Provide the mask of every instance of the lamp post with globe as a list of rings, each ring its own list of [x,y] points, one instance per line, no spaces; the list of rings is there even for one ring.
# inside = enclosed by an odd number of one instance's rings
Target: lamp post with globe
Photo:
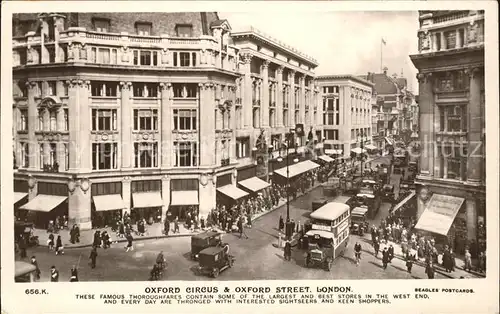
[[[290,143],[293,138],[293,134],[295,133],[294,129],[290,129],[290,133],[286,134],[286,139],[284,144],[283,142],[284,149],[287,153],[286,158],[286,199],[287,197],[286,206],[286,225],[285,229],[286,233],[286,239],[290,239],[293,233],[291,220],[290,219],[290,208],[289,204],[290,200],[290,177],[289,179],[290,174],[289,170],[290,166],[290,159],[288,155],[289,148],[292,147]],[[283,158],[280,156],[277,160],[282,163]],[[295,163],[298,162],[298,158],[294,158],[293,162]],[[295,149],[296,154],[296,148],[294,144],[292,144]]]

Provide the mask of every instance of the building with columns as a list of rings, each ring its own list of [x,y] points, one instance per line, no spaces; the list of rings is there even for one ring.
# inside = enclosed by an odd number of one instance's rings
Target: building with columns
[[[321,124],[322,109],[319,105],[319,91],[315,84],[315,76],[314,71],[318,64],[316,60],[255,28],[251,27],[242,31],[232,32],[231,36],[235,46],[239,49],[241,78],[237,79],[235,112],[236,116],[236,136],[238,168],[238,182],[256,173],[262,179],[275,170],[285,166],[287,162],[277,162],[278,157],[298,155],[303,158],[312,158],[311,145],[321,143],[322,122]],[[302,136],[297,134],[294,136],[295,148],[280,152],[287,133],[301,123],[305,132]],[[262,162],[257,146],[261,131],[264,140],[268,147],[266,162]]]
[[[70,224],[79,224],[82,229],[109,224],[116,213],[130,212],[132,216],[163,217],[170,211],[171,219],[177,216],[182,219],[187,206],[199,207],[200,216],[205,216],[215,205],[217,185],[231,185],[236,174],[235,135],[235,120],[229,118],[236,102],[236,80],[238,76],[238,50],[230,41],[230,25],[214,13],[68,13],[16,14],[13,19],[14,97],[13,109],[16,167],[14,178],[17,215],[34,215],[33,220],[42,226],[57,216],[67,215]]]
[[[417,76],[419,81],[420,141],[420,173],[417,177],[418,211],[419,220],[416,228],[439,235],[450,244],[459,254],[463,254],[465,246],[470,245],[472,254],[485,247],[485,229],[486,209],[485,180],[486,174],[485,147],[484,40],[484,11],[419,11],[420,27],[418,33],[418,54],[409,56],[419,72]]]
[[[364,148],[373,149],[371,138],[372,134],[372,95],[373,83],[354,75],[329,75],[317,77],[317,83],[320,89],[322,100],[322,109],[323,139],[324,151],[328,154],[337,150],[341,150],[341,155],[345,157],[349,157],[353,148],[360,147],[362,139]],[[362,132],[364,134],[363,139],[359,136]]]
[[[23,219],[27,216],[42,228],[58,216],[69,216],[69,225],[79,224],[82,229],[109,225],[116,216],[128,212],[133,217],[185,218],[187,209],[197,208],[204,219],[223,195],[234,199],[250,194],[257,184],[264,187],[267,183],[257,178],[258,159],[254,149],[262,129],[269,145],[269,160],[277,157],[284,135],[299,122],[313,132],[319,131],[318,91],[314,86],[315,60],[280,42],[254,30],[232,34],[230,24],[213,12],[186,12],[182,13],[66,13],[16,14],[13,19],[13,54],[14,184],[16,216]],[[305,137],[297,137],[298,150],[305,150]],[[261,177],[281,165],[271,164]],[[243,185],[243,180],[250,180],[249,185]]]

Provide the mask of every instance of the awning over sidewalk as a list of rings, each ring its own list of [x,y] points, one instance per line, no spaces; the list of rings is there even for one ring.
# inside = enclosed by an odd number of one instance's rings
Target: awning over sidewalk
[[[20,201],[28,195],[28,193],[20,192],[14,192],[14,204],[15,204]]]
[[[245,188],[253,192],[256,192],[265,188],[269,187],[270,185],[269,183],[257,177],[251,177],[251,178],[244,180],[241,181],[237,184],[239,184]]]
[[[353,152],[357,154],[361,154],[366,152],[366,150],[364,149],[359,148],[361,147],[356,147],[352,149],[351,148],[351,152]]]
[[[369,150],[373,150],[378,149],[377,147],[371,144],[367,144],[366,146],[365,144],[365,148]]]
[[[132,194],[133,206],[135,208],[159,207],[163,206],[163,202],[160,191],[156,191],[152,192],[142,192],[134,193]]]
[[[327,155],[321,155],[323,156],[318,156],[318,158],[326,162],[330,162],[334,161],[334,159]]]
[[[227,185],[217,188],[217,192],[218,191],[227,196],[233,199],[233,200],[237,200],[248,195],[248,193],[242,190],[231,184],[230,184],[228,185]]]
[[[123,200],[121,195],[119,194],[108,194],[110,195],[105,195],[93,196],[93,199],[96,211],[101,211],[120,210],[126,208],[126,207]]]
[[[400,208],[414,197],[416,196],[416,192],[414,191],[413,190],[410,194],[399,203],[395,206],[391,212],[394,213],[400,209]]]
[[[186,191],[172,191],[171,194],[171,204],[169,205],[176,206],[198,205],[199,205],[198,191],[194,190],[190,190]]]
[[[309,160],[308,160],[297,163],[298,164],[289,165],[289,174],[288,178],[292,178],[296,176],[319,167],[319,165]],[[273,172],[283,177],[287,178],[287,167],[286,167],[279,169]]]
[[[52,210],[68,198],[65,196],[47,195],[43,194],[39,194],[26,204],[20,207],[22,209],[34,211],[46,212],[50,212]]]
[[[426,209],[420,218],[415,228],[421,230],[427,231],[446,236],[465,199],[463,198],[438,194],[433,194]]]

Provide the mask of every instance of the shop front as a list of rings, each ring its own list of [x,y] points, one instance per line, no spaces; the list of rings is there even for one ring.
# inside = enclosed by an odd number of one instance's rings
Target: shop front
[[[25,217],[25,221],[33,222],[37,228],[47,229],[50,222],[55,223],[56,219],[62,224],[68,219],[68,204],[67,200],[68,196],[68,189],[67,184],[46,182],[38,182],[37,187],[37,195],[25,204],[19,207],[20,211],[19,215]],[[25,213],[21,213],[24,209]]]
[[[217,206],[224,206],[228,208],[237,203],[245,199],[249,194],[232,183],[232,174],[225,174],[217,177],[216,186],[217,190],[216,201]]]
[[[426,234],[435,237],[436,242],[436,246],[441,246],[448,245],[457,253],[461,255],[464,254],[465,247],[467,244],[467,225],[465,213],[465,199],[460,197],[438,194],[436,193],[431,196],[425,209],[414,228]]]
[[[167,212],[167,217],[171,222],[177,218],[181,221],[185,221],[188,213],[195,216],[199,214],[199,179],[172,179],[170,182],[170,205]]]
[[[104,182],[100,183],[92,183],[91,188],[92,201],[91,204],[91,214],[92,228],[101,228],[109,226],[114,226],[122,219],[123,213],[122,211],[127,208],[122,196],[122,182]]]
[[[142,181],[131,181],[132,201],[132,205],[131,216],[134,221],[137,221],[144,218],[148,224],[161,221],[163,202],[161,194],[162,193],[161,189],[162,185],[161,180],[146,180]]]

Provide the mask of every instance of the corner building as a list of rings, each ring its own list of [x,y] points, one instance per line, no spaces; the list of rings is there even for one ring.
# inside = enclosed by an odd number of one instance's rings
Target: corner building
[[[234,125],[226,120],[225,125],[217,114],[218,107],[234,111],[236,80],[238,73],[238,49],[229,42],[230,25],[213,13],[43,13],[14,15],[13,24],[14,85],[15,157],[16,167],[14,181],[18,212],[35,214],[35,221],[43,226],[57,216],[68,215],[70,225],[77,223],[83,229],[109,222],[109,215],[118,211],[145,216],[162,214],[163,219],[168,211],[182,219],[185,206],[199,206],[200,216],[205,216],[215,206],[216,182],[222,175],[233,175],[235,167],[233,150],[229,149],[235,142]],[[229,144],[226,152],[222,152],[217,145],[223,141]]]
[[[289,77],[292,69],[308,80],[301,84],[292,76],[294,90],[299,90],[296,109],[313,116],[313,70],[317,64],[292,48],[282,46],[259,35],[259,49],[232,38],[230,24],[212,12],[189,13],[64,13],[18,14],[13,17],[14,137],[14,174],[15,210],[17,216],[33,215],[32,221],[45,228],[48,221],[64,215],[68,216],[70,225],[77,223],[83,229],[109,224],[111,215],[128,212],[133,216],[177,216],[183,220],[187,206],[198,206],[200,217],[205,217],[215,205],[219,188],[229,186],[234,193],[238,181],[255,175],[256,157],[251,152],[261,128],[265,128],[268,137],[284,133],[287,126],[296,123],[291,112],[283,123],[283,99],[278,92],[280,76],[271,77],[282,68]],[[315,125],[311,120],[299,121]]]
[[[419,71],[417,77],[419,81],[420,143],[420,173],[417,177],[418,211],[419,220],[416,227],[440,236],[450,244],[458,254],[463,254],[465,247],[470,246],[472,255],[485,248],[486,203],[485,186],[486,169],[485,154],[484,36],[484,11],[419,11],[420,28],[418,34],[419,53],[411,56],[411,60]]]

